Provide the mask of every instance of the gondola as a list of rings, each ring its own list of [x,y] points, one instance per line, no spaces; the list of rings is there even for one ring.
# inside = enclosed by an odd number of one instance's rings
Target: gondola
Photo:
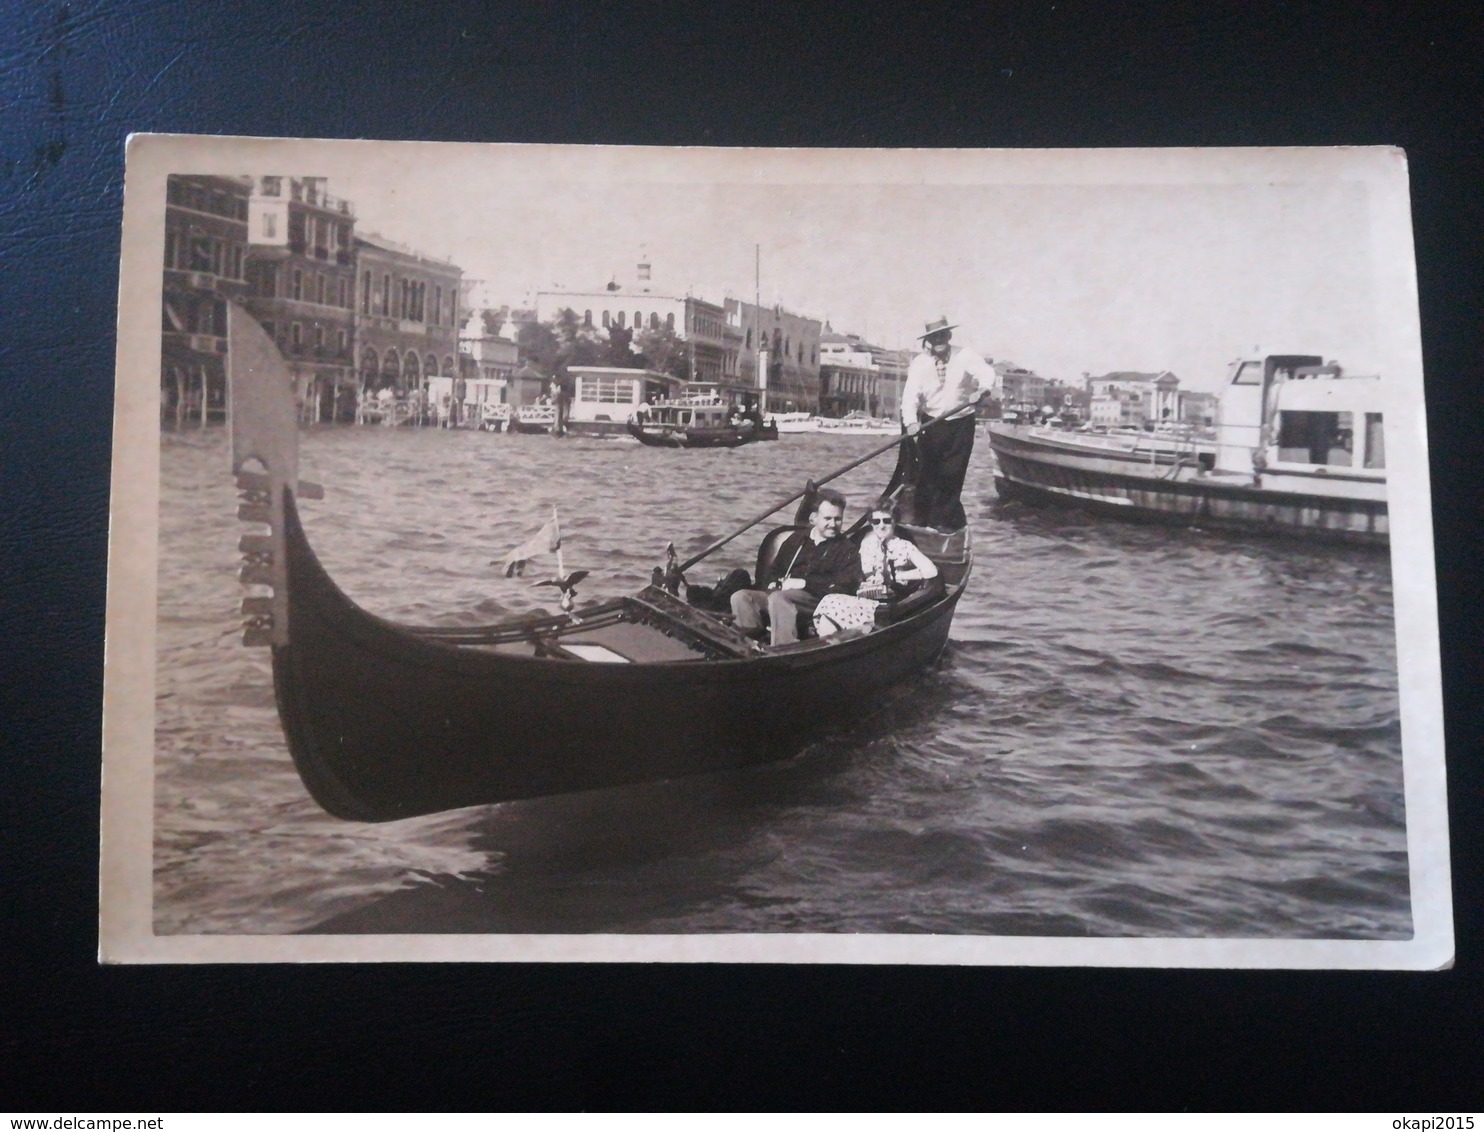
[[[685,448],[732,448],[759,441],[778,439],[778,429],[775,423],[752,417],[737,418],[732,408],[718,400],[684,399],[656,404],[641,417],[631,418],[627,425],[628,432],[643,444],[652,447]]]
[[[716,615],[683,600],[685,570],[741,530],[684,563],[669,562],[640,593],[555,615],[529,616],[476,628],[415,627],[391,623],[360,608],[328,577],[300,521],[299,501],[319,493],[297,476],[297,422],[288,375],[275,345],[239,306],[232,306],[230,332],[232,455],[245,521],[268,524],[269,533],[244,536],[243,582],[271,588],[271,596],[245,598],[246,643],[271,646],[276,700],[289,751],[310,794],[330,814],[355,821],[384,821],[470,806],[705,773],[784,759],[853,718],[881,692],[926,668],[942,651],[972,564],[969,534],[904,528],[941,567],[938,583],[883,609],[875,628],[766,648]],[[794,525],[771,529],[758,550],[760,573]]]

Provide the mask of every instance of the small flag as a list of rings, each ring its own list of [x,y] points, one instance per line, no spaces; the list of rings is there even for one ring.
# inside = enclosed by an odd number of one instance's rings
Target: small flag
[[[561,535],[558,515],[554,506],[552,517],[537,533],[510,552],[504,564],[503,573],[505,577],[522,576],[528,560],[541,555],[557,553],[561,546]]]

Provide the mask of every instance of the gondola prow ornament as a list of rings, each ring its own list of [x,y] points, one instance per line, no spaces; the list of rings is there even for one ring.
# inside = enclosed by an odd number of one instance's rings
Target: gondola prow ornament
[[[286,646],[289,637],[284,520],[284,490],[299,498],[315,499],[324,497],[321,487],[298,479],[298,410],[290,377],[275,342],[239,304],[228,303],[227,400],[232,468],[240,494],[238,516],[246,522],[267,524],[269,534],[243,534],[238,547],[244,556],[238,579],[245,585],[270,586],[271,596],[245,596],[240,611],[244,619],[244,644],[250,646]],[[262,466],[263,472],[248,470],[250,462]]]
[[[521,576],[530,559],[547,554],[555,554],[557,561],[555,577],[535,582],[533,586],[556,586],[560,591],[560,609],[576,623],[579,619],[572,614],[575,607],[576,585],[588,576],[590,571],[580,570],[567,574],[564,568],[559,512],[554,504],[551,519],[533,536],[514,549],[506,558],[503,569],[504,577]]]

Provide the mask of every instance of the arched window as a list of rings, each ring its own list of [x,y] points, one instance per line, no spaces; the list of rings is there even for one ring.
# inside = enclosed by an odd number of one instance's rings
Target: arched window
[[[420,383],[421,373],[421,368],[418,357],[415,353],[410,352],[403,358],[403,377],[412,383]]]
[[[621,310],[616,313],[616,326],[624,329],[626,321],[626,313]]]
[[[585,309],[583,317],[583,325],[590,328],[593,324],[592,309]]]
[[[658,330],[659,326],[659,316],[657,312],[651,312],[649,322],[650,329],[654,330]]]
[[[381,301],[379,313],[383,316],[389,316],[391,311],[391,276],[388,272],[382,275]]]
[[[635,310],[634,317],[634,327],[636,330],[642,327],[643,323],[641,312]]]
[[[443,360],[442,371],[442,376],[454,376],[456,371],[455,368],[455,361],[452,355],[445,355]]]
[[[675,316],[673,312],[669,312],[666,317],[666,326],[669,331],[673,332],[675,328]]]
[[[430,353],[425,359],[425,365],[424,372],[430,376],[438,374],[438,364],[436,356]]]
[[[376,350],[367,346],[363,351],[360,369],[366,384],[368,387],[380,368],[380,360]]]
[[[389,348],[382,358],[382,373],[386,384],[395,384],[396,380],[400,375],[401,365],[399,356],[395,348]]]
[[[772,337],[772,351],[776,359],[777,355],[782,351],[782,346],[783,338],[781,329],[775,327]]]
[[[605,329],[609,328],[611,323],[610,312],[606,309],[602,311],[601,319],[603,328]]]

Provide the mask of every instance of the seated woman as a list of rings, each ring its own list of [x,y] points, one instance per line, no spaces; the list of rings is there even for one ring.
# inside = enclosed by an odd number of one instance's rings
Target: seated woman
[[[860,563],[863,579],[855,595],[832,594],[822,598],[814,613],[814,623],[817,634],[822,637],[844,629],[873,627],[879,602],[906,594],[938,574],[937,565],[911,541],[896,536],[897,504],[884,496],[870,511],[870,528],[860,542]]]

